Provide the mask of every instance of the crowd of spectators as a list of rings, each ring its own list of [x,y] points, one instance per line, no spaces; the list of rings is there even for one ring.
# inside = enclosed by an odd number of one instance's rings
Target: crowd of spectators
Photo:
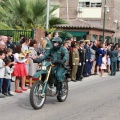
[[[15,91],[13,92],[20,93],[21,93],[32,87],[32,80],[35,73],[37,71],[38,65],[37,63],[33,63],[33,58],[35,58],[39,57],[45,53],[48,49],[50,47],[52,47],[51,39],[53,39],[54,37],[58,37],[59,36],[58,32],[54,32],[53,37],[51,38],[51,33],[47,32],[45,32],[45,38],[42,38],[38,41],[26,38],[24,35],[20,35],[20,39],[16,44],[12,42],[12,37],[2,36],[0,36],[0,98],[3,98],[7,96],[13,96],[10,91],[11,91],[11,83],[13,75],[15,78]],[[65,64],[70,67],[71,71],[70,77],[72,82],[81,81],[82,81],[83,77],[88,77],[92,75],[98,75],[101,77],[105,77],[105,76],[104,72],[108,72],[109,75],[114,76],[116,75],[116,70],[120,71],[119,70],[120,56],[120,47],[118,43],[114,44],[115,43],[106,43],[106,41],[102,42],[97,40],[92,41],[88,40],[82,40],[78,41],[77,42],[75,38],[66,38],[64,41],[62,46],[67,50],[68,54],[68,59]],[[28,77],[29,75],[29,84],[27,87],[25,86],[26,82],[26,77]]]

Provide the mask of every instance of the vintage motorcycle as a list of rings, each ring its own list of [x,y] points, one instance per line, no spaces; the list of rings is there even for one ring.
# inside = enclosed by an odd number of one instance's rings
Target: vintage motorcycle
[[[53,66],[54,68],[54,63],[53,63],[49,61],[43,61],[40,66],[39,69],[34,76],[34,78],[39,78],[39,80],[34,83],[30,91],[30,102],[32,107],[37,110],[37,109],[41,109],[44,105],[45,104],[46,96],[51,96],[55,97],[56,96],[58,101],[60,102],[64,102],[66,99],[68,95],[68,85],[67,76],[69,76],[69,68],[68,68],[64,66],[65,67],[65,71],[62,76],[63,76],[63,81],[61,82],[57,81],[55,77],[55,72],[57,71],[54,71],[54,75],[52,75],[53,80],[54,78],[54,83],[52,87],[49,84],[49,80],[52,69]]]

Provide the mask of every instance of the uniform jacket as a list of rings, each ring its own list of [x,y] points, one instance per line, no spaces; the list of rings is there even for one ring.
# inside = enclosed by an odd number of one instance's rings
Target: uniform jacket
[[[47,38],[45,37],[43,41],[43,47],[45,50],[49,50],[53,47],[51,41]]]
[[[78,49],[75,48],[72,53],[72,61],[73,65],[79,65],[79,54]]]
[[[33,60],[38,63],[39,63],[39,62],[44,60],[48,58],[49,56],[51,59],[51,61],[55,62],[59,60],[59,61],[62,60],[66,62],[68,58],[68,54],[67,50],[63,47],[61,47],[57,50],[53,48],[51,48],[48,52],[44,52],[46,53],[41,57]]]
[[[85,62],[85,53],[84,49],[80,48],[78,49],[79,55],[79,63],[81,63]]]
[[[117,60],[118,55],[118,51],[117,50],[113,50],[112,52],[111,50],[110,56],[111,62],[116,62]]]
[[[90,61],[91,56],[90,51],[90,47],[86,45],[84,47],[86,51],[86,56],[85,54],[86,60]]]

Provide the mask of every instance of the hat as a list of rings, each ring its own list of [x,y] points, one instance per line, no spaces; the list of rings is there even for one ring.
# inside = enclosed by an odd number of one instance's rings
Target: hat
[[[90,42],[90,40],[84,40],[84,42]]]
[[[51,32],[45,31],[45,37],[49,35],[50,33],[51,35]]]
[[[57,37],[53,39],[52,42],[57,42],[62,43],[62,39],[59,37]]]
[[[79,46],[79,43],[76,43],[75,46]]]
[[[84,40],[79,40],[77,43],[81,44],[84,43]]]
[[[69,37],[64,40],[67,41],[71,40],[71,38]]]
[[[68,41],[64,41],[64,45],[66,43],[70,43]]]

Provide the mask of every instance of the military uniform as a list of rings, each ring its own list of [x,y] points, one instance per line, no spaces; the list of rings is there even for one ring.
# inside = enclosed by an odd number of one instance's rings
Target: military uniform
[[[65,48],[60,46],[60,48],[58,49],[54,49],[54,47],[52,47],[49,51],[48,49],[48,53],[47,51],[44,56],[40,57],[41,58],[33,59],[35,60],[33,61],[38,63],[46,59],[47,58],[48,58],[49,55],[51,59],[51,60],[53,63],[57,61],[61,61],[61,63],[63,62],[64,65],[65,63],[66,62],[68,58],[68,54],[66,49]],[[52,73],[55,73],[55,75],[58,81],[62,81],[63,79],[62,73],[63,74],[65,70],[65,69],[62,64],[56,64],[58,65],[55,65],[52,69]]]
[[[46,37],[45,37],[43,41],[43,48],[45,49],[45,53],[46,52],[52,48],[53,46],[51,41]]]
[[[85,60],[85,50],[83,48],[79,48],[78,50],[79,54],[79,64],[77,72],[76,77],[77,80],[81,80],[82,78],[83,68]]]
[[[72,65],[72,71],[71,80],[76,80],[76,74],[78,69],[79,61],[79,53],[77,48],[74,48],[73,52],[72,53],[72,63],[73,67]]]
[[[117,62],[117,58],[118,54],[117,50],[114,50],[110,52],[110,56],[111,64],[111,75],[116,75]]]

